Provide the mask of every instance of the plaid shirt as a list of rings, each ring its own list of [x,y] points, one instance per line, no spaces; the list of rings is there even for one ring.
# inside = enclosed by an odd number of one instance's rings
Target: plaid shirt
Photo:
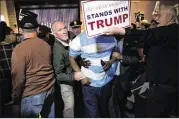
[[[11,43],[7,44],[0,44],[0,80],[11,79],[11,56],[13,49],[16,45],[17,44]]]

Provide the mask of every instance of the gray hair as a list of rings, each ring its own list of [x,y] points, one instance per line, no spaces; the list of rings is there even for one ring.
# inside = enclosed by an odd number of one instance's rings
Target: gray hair
[[[177,9],[173,6],[164,6],[163,9],[169,13],[169,14],[173,16],[173,18],[174,22],[178,23],[177,13]]]
[[[51,25],[51,30],[53,34],[54,32],[54,24],[59,21],[54,21]]]

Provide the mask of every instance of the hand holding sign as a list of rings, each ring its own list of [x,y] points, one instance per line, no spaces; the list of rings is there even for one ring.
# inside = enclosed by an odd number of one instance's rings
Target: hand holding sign
[[[103,30],[102,34],[109,35],[117,34],[124,35],[125,35],[125,29],[119,26],[112,26],[114,27],[110,27]]]

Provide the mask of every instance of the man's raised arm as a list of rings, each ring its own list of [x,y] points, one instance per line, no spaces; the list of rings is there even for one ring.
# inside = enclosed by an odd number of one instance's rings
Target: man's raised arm
[[[108,28],[103,31],[104,34],[109,35],[113,35],[115,36],[120,35],[131,36],[129,37],[131,40],[138,41],[139,44],[144,43],[151,44],[156,42],[154,37],[154,33],[153,32],[157,31],[152,29],[148,30],[135,30],[131,31],[131,30],[127,28],[123,28],[118,26],[113,26],[115,27]]]

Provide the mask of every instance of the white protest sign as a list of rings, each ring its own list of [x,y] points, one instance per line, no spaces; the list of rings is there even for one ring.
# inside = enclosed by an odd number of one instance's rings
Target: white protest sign
[[[103,33],[101,32],[106,28],[114,26],[119,25],[122,27],[126,27],[130,25],[130,0],[123,0],[119,1],[94,1],[84,2],[83,0],[82,4],[83,14],[85,26],[87,33],[88,37],[94,37],[99,35]]]

